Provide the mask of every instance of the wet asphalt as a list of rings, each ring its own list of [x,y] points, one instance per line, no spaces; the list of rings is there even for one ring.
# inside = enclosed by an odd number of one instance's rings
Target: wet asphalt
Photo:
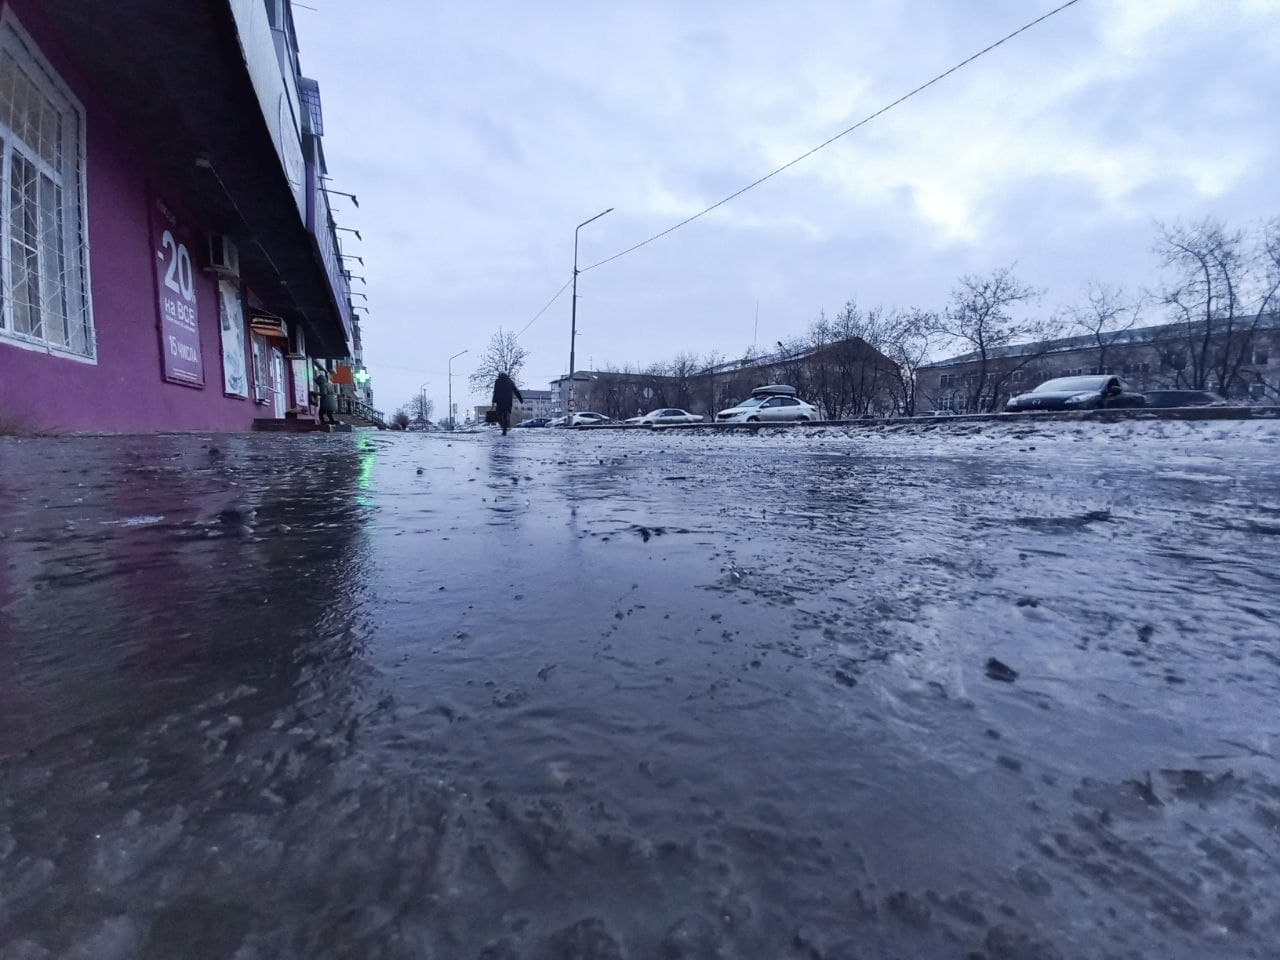
[[[1280,430],[1237,438],[1218,427],[1051,425],[991,437],[710,437],[534,431],[469,435],[182,436],[0,440],[0,958],[295,958],[823,958],[1273,958],[1280,937]]]

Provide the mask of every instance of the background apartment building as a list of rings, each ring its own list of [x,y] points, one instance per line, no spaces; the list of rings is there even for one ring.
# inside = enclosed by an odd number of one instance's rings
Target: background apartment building
[[[1105,373],[1121,376],[1139,391],[1178,388],[1210,390],[1234,401],[1261,403],[1280,401],[1280,314],[1268,314],[1206,329],[1203,324],[1164,324],[1105,334],[1076,336],[994,348],[984,360],[978,353],[968,353],[924,366],[919,371],[918,391],[921,408],[968,412],[999,410],[1010,396],[1033,389],[1037,384],[1056,377]]]
[[[898,366],[869,344],[855,337],[814,348],[789,350],[701,367],[639,371],[576,371],[574,377],[574,394],[577,410],[598,412],[621,420],[662,407],[681,408],[713,419],[716,412],[748,398],[755,387],[772,383],[792,384],[803,398],[819,407],[824,417],[835,419],[893,412],[897,408],[904,383]],[[551,384],[551,405],[562,414],[567,396],[568,377],[562,377]]]

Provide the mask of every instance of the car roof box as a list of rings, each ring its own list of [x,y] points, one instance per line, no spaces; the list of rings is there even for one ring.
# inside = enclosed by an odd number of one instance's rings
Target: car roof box
[[[795,396],[797,392],[794,386],[775,384],[756,387],[752,392],[753,396],[781,395],[790,396]]]

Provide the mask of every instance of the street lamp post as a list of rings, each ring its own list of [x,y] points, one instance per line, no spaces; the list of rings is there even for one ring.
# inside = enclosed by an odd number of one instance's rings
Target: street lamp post
[[[426,388],[430,382],[424,382],[420,387],[420,404],[418,413],[423,423],[424,430],[425,429],[427,420],[426,409]]]
[[[452,403],[452,378],[451,365],[453,360],[469,352],[468,350],[464,350],[450,357],[448,361],[448,404],[449,430],[453,432],[455,425],[455,418]]]
[[[579,232],[581,228],[611,212],[615,208],[609,208],[581,223],[575,228],[572,301],[571,310],[571,344],[570,349],[566,407],[565,412],[567,426],[571,425],[573,410],[573,381],[575,370],[576,330],[577,282],[579,272],[578,265],[578,246]]]

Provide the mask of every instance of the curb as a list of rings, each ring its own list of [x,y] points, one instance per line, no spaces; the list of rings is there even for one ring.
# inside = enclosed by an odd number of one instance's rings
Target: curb
[[[886,426],[917,428],[924,430],[945,429],[958,424],[999,422],[1018,423],[1057,421],[1092,422],[1113,422],[1125,420],[1227,420],[1280,419],[1280,406],[1195,407],[1154,409],[1136,408],[1108,410],[1066,411],[1030,411],[1026,412],[883,418],[868,418],[796,422],[752,423],[713,423],[656,425],[640,424],[612,424],[582,425],[566,428],[575,431],[704,431],[709,432],[758,431],[762,429],[816,429],[830,427],[853,427],[874,428]]]

